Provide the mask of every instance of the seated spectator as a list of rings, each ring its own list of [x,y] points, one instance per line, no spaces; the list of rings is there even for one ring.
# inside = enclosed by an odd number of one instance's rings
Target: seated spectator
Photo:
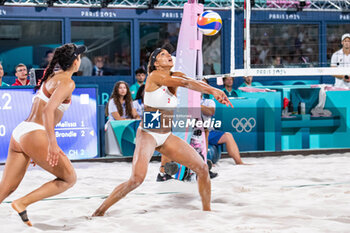
[[[93,66],[93,65],[90,59],[84,54],[82,54],[81,57],[81,63],[79,69],[77,73],[77,76],[92,76]]]
[[[92,75],[95,76],[111,75],[110,74],[110,73],[108,69],[104,67],[104,58],[102,56],[98,56],[94,58],[94,66],[92,71]]]
[[[24,64],[21,63],[17,65],[15,69],[16,71],[15,75],[17,78],[12,86],[24,86],[29,85],[29,82],[27,68]]]
[[[145,84],[142,84],[139,88],[137,92],[135,100],[133,102],[133,106],[136,110],[138,115],[139,115],[141,119],[143,118],[144,106],[143,99],[144,101],[144,94]]]
[[[138,90],[139,89],[142,84],[143,86],[146,76],[146,71],[142,68],[138,68],[135,72],[136,83],[133,84],[130,88],[131,94],[133,99],[135,100]]]
[[[229,76],[225,76],[223,79],[224,84],[224,88],[222,89],[228,97],[239,97],[241,93],[241,91],[233,88],[234,78],[234,77]]]
[[[47,67],[51,61],[53,57],[54,53],[53,54],[53,50],[47,50],[45,54],[44,62],[40,65],[40,68],[47,68]]]
[[[140,119],[139,115],[137,113],[135,108],[133,108],[132,100],[130,91],[127,83],[123,81],[120,81],[115,84],[105,111],[106,115],[109,119],[107,120],[121,120]]]
[[[0,87],[3,86],[10,86],[8,84],[2,81],[3,75],[4,77],[4,72],[2,64],[0,62]]]
[[[253,78],[252,76],[244,76],[246,77],[242,77],[244,78],[244,82],[239,86],[242,87],[247,87],[258,86],[262,86],[262,84],[258,82],[252,82]]]
[[[275,56],[274,55],[272,64],[271,68],[283,68],[284,66],[283,67],[281,56]]]
[[[240,154],[239,149],[231,133],[212,129],[209,129],[209,133],[207,141],[209,145],[215,145],[226,144],[226,149],[229,156],[234,159],[235,163],[238,165],[243,165],[244,163],[242,162]],[[216,106],[214,101],[210,99],[205,99],[203,98],[201,102],[201,108],[204,121],[205,120],[210,119],[215,113],[215,108]]]

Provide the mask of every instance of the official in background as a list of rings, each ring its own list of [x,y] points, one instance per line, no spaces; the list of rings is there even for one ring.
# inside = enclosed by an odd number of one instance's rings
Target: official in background
[[[104,58],[102,56],[98,56],[94,58],[94,64],[95,64],[93,68],[92,75],[93,76],[101,76],[110,75],[110,73],[106,67],[104,65]]]
[[[350,67],[350,34],[348,33],[347,33],[343,35],[341,39],[342,49],[339,50],[334,53],[331,58],[331,67]],[[340,75],[334,75],[335,79],[335,83],[334,85],[335,87],[346,88],[350,88],[350,80],[349,75],[350,77],[350,70],[348,74]]]

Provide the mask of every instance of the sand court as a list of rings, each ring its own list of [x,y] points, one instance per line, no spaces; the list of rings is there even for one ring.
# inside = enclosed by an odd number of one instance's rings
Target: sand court
[[[342,232],[350,232],[350,173],[349,169],[350,159],[349,154],[335,154],[331,155],[289,156],[278,157],[244,158],[245,162],[253,164],[249,166],[236,166],[231,159],[221,159],[214,169],[220,175],[212,181],[212,212],[203,212],[196,182],[184,182],[173,180],[162,182],[155,182],[160,162],[152,162],[149,167],[149,171],[145,181],[141,186],[111,208],[104,217],[90,217],[106,196],[120,183],[127,180],[131,171],[131,163],[120,162],[110,163],[74,163],[78,178],[76,185],[62,194],[34,204],[28,207],[28,215],[33,224],[32,228],[27,227],[11,208],[9,202],[27,193],[54,177],[41,169],[30,167],[19,188],[0,205],[0,224],[2,232],[36,232],[41,231],[60,232],[64,231],[75,232],[197,232]],[[5,166],[0,166],[1,176]]]

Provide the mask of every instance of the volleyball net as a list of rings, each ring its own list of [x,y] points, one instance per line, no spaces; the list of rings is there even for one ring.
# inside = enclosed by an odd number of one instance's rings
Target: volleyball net
[[[300,1],[278,0],[270,0],[268,9],[260,9],[252,8],[251,3],[255,1],[244,0],[244,21],[243,44],[244,48],[243,57],[235,54],[237,44],[235,32],[237,32],[234,14],[235,10],[235,5],[232,0],[231,22],[230,72],[225,74],[205,75],[204,78],[212,78],[226,76],[238,77],[247,76],[323,76],[345,75],[349,74],[349,69],[345,63],[346,58],[338,60],[336,64],[331,64],[331,58],[333,54],[342,48],[342,35],[350,32],[350,25],[336,22],[328,23],[324,26],[319,23],[323,16],[324,11],[318,11],[308,9],[311,1],[306,1],[303,11],[298,8]],[[284,9],[273,9],[278,5],[283,4]],[[264,18],[268,20],[259,20],[259,18]],[[340,17],[345,17],[346,15],[341,14]],[[242,59],[238,63],[236,59]],[[265,17],[261,17],[264,13]]]

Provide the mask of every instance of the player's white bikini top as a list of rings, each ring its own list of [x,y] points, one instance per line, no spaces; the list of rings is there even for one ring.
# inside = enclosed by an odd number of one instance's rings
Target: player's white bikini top
[[[48,92],[44,86],[45,86],[44,82],[41,87],[38,91],[38,92],[35,96],[35,98],[39,98],[47,103],[49,100],[49,99],[51,96]],[[63,112],[65,112],[69,107],[71,103],[71,99],[67,100],[66,100],[60,105],[59,105],[58,109]]]
[[[177,105],[177,97],[170,92],[167,86],[161,86],[161,87],[151,92],[146,92],[145,90],[144,99],[144,105],[150,106],[150,107],[162,109],[167,108],[175,108]]]

